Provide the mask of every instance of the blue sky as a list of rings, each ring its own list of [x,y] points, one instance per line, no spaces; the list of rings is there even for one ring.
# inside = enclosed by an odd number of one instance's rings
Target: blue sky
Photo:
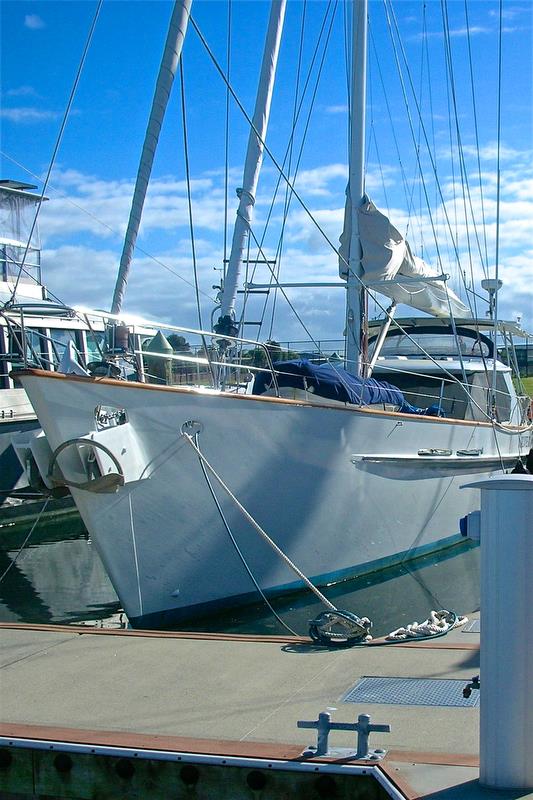
[[[475,237],[467,238],[456,131],[459,127],[473,213],[478,222],[478,240],[487,237],[488,268],[492,275],[495,257],[498,21],[499,3],[477,0],[467,6],[481,165],[481,193],[477,166],[464,1],[452,0],[445,5],[454,78],[453,92],[447,82],[441,2],[396,2],[392,5],[406,56],[412,80],[439,180],[437,188],[413,97],[408,98],[415,142],[410,131],[382,1],[370,0],[370,76],[366,187],[375,202],[409,238],[416,251],[435,264],[437,250],[431,239],[431,219],[436,229],[442,268],[458,282],[460,269],[477,280],[484,275]],[[105,0],[47,192],[50,199],[41,212],[44,282],[65,301],[107,309],[110,304],[133,183],[172,4],[163,0]],[[96,5],[92,2],[7,2],[2,7],[2,86],[1,125],[2,177],[38,182],[45,176]],[[504,0],[500,234],[501,313],[509,319],[521,314],[524,323],[533,330],[533,254],[532,3]],[[191,326],[197,326],[188,225],[179,86],[176,82],[162,133],[125,306],[128,311]],[[192,28],[185,43],[184,62],[195,237],[204,320],[209,318],[223,257],[225,89]],[[308,90],[296,130],[293,165],[300,147],[308,111],[311,119],[295,182],[296,188],[330,238],[337,243],[342,223],[347,156],[346,75],[343,20],[345,3],[330,3],[329,14],[336,8],[313,108]],[[242,102],[251,114],[269,6],[260,0],[232,0],[231,81]],[[336,280],[336,256],[295,200],[285,225],[281,267],[282,281]],[[291,132],[303,2],[289,0],[267,143],[281,163]],[[340,339],[343,327],[343,291],[291,290],[291,302],[317,339]],[[227,0],[193,0],[193,16],[223,66],[226,62]],[[240,185],[247,133],[242,116],[233,104],[230,121],[229,232],[236,211],[235,189]],[[270,304],[261,336],[297,340],[308,337],[284,299],[279,297],[273,318]],[[328,3],[312,0],[305,5],[305,39],[300,74],[306,75]],[[261,238],[277,177],[276,169],[266,156],[258,191],[254,231]],[[269,257],[276,252],[283,215],[283,190],[275,202],[264,246]],[[418,145],[431,212],[425,207],[423,184],[416,170],[415,153]],[[446,208],[462,263],[457,266],[442,206]],[[250,317],[257,320],[264,309],[251,306]],[[487,225],[480,228],[482,199]],[[317,61],[309,85],[314,87]],[[255,279],[267,279],[264,269]],[[371,315],[380,312],[371,302]]]

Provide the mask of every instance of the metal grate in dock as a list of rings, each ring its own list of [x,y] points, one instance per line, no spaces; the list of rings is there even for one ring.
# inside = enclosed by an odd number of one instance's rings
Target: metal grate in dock
[[[352,703],[367,703],[421,706],[474,707],[479,704],[479,692],[475,691],[467,698],[463,697],[463,689],[469,681],[453,679],[426,679],[395,677],[380,677],[364,676],[341,698],[341,702]]]
[[[462,633],[480,633],[480,621],[478,618],[467,623],[462,629]]]

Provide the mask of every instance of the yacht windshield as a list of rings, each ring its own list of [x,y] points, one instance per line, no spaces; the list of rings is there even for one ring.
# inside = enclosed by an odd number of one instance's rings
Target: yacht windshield
[[[474,330],[468,335],[458,333],[457,337],[451,332],[436,333],[432,332],[410,331],[408,336],[400,332],[393,332],[388,335],[382,347],[380,355],[386,358],[388,357],[401,356],[413,358],[422,358],[424,351],[435,357],[456,357],[460,354],[465,357],[491,357],[491,342],[482,336],[476,337]],[[375,341],[374,337],[369,343],[369,352],[371,357]]]

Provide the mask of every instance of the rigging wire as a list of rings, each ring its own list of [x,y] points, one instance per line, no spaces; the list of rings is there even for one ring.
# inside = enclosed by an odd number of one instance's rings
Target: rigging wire
[[[446,16],[444,10],[445,0],[440,0],[441,11],[443,20],[443,30],[444,52],[446,83],[447,120],[450,160],[452,195],[452,200],[454,231],[452,235],[458,247],[458,219],[456,189],[456,178],[455,171],[456,169],[452,119],[453,83],[453,77],[450,72],[449,39],[447,34],[446,21]]]
[[[292,201],[293,190],[299,170],[307,138],[309,127],[324,66],[324,62],[332,31],[336,12],[338,5],[337,0],[335,0],[323,48],[322,56],[320,60],[312,94],[309,103],[309,107],[302,135],[300,146],[292,180],[290,184],[286,184],[287,188],[286,195],[287,200],[284,209],[282,232],[284,232],[287,219]],[[331,2],[328,6],[321,31],[320,39],[324,30],[328,12],[331,5]],[[312,64],[314,64],[315,56],[318,56],[318,49],[319,41],[316,46]],[[296,124],[294,123],[291,139],[292,141]],[[306,91],[309,83],[307,79],[304,91]],[[280,247],[283,243],[283,239],[280,239]],[[276,284],[280,283],[276,278]],[[281,179],[281,176],[279,176],[278,183]]]
[[[103,2],[103,0],[99,0],[97,5],[78,67],[57,138],[33,220],[28,236],[28,240],[26,246],[12,292],[11,297],[8,303],[13,303],[15,298],[18,286],[30,247],[32,238],[37,222],[51,174],[58,153],[74,99],[91,43],[96,25]]]
[[[420,112],[418,115],[418,129],[416,135],[413,128],[413,142],[416,154],[413,177],[411,185],[411,191],[408,203],[408,214],[407,223],[405,229],[405,238],[409,237],[409,231],[412,215],[416,214],[415,207],[415,194],[417,187],[419,192],[418,207],[422,209],[422,202],[421,197],[424,180],[421,159],[421,131],[422,117],[423,95],[423,59],[421,59],[419,82],[419,96]],[[419,227],[420,234],[422,231],[422,224]]]
[[[387,115],[393,140],[402,180],[403,188],[407,206],[409,203],[409,194],[407,177],[396,133],[396,126],[394,122],[382,72],[372,28],[369,27],[370,39],[374,55],[374,61],[377,68],[386,108],[387,110]]]
[[[441,6],[442,10],[445,35],[447,65],[449,76],[455,123],[457,144],[461,177],[461,182],[463,197],[464,215],[469,255],[471,259],[470,228],[468,221],[468,211],[469,211],[482,267],[487,277],[486,266],[483,262],[483,255],[478,233],[469,181],[459,123],[459,114],[457,106],[457,98],[454,75],[450,31],[448,17],[447,5],[444,1]],[[485,219],[482,215],[482,226],[485,233]]]
[[[298,101],[299,97],[305,27],[307,4],[307,0],[304,0],[302,10],[302,17],[300,29],[300,35],[297,64],[292,115],[292,126],[289,144],[287,173],[290,177],[292,164],[292,158],[294,146],[294,134],[296,127],[298,115]],[[290,203],[290,190],[287,183],[285,189],[283,220],[279,241],[279,254],[276,258],[276,277],[278,281],[281,269],[281,257],[282,253],[284,232]],[[274,292],[271,315],[268,340],[272,338],[278,292]],[[268,301],[268,295],[264,305],[263,314],[261,318],[261,323],[265,315]]]
[[[227,253],[228,203],[229,181],[229,128],[230,106],[230,94],[228,86],[226,86],[225,119],[224,167],[224,220],[223,243],[223,256],[222,279],[224,282],[226,275]],[[227,58],[226,67],[228,78],[230,81],[231,50],[232,10],[232,0],[228,0],[227,29]]]
[[[458,245],[453,233],[436,168],[435,160],[432,155],[426,130],[422,118],[420,108],[413,85],[411,74],[399,33],[398,23],[390,1],[384,0],[385,11],[402,91],[412,138],[416,145],[412,118],[409,108],[405,84],[400,66],[396,44],[393,33],[391,18],[394,22],[394,27],[405,66],[408,79],[415,105],[421,124],[421,128],[432,167],[441,202],[454,250],[456,261],[459,265],[460,261],[458,250]],[[438,262],[442,265],[441,255],[425,181],[422,182],[429,218],[434,238]],[[451,309],[450,298],[446,290],[452,328],[457,341],[455,322]],[[464,382],[467,386],[466,373],[461,350],[458,343],[458,350]],[[417,154],[417,160],[420,166],[420,174],[422,174],[419,152]],[[468,292],[466,298],[471,310],[470,298]],[[460,273],[464,283],[464,275]],[[483,412],[490,419],[492,417]],[[494,356],[496,364],[496,352]],[[390,7],[390,14],[387,8]]]
[[[351,77],[350,73],[351,55],[351,38],[349,28],[348,8],[349,4],[344,2],[343,7],[343,28],[344,38],[343,42],[344,48],[344,61],[346,85],[347,109],[351,107]],[[350,134],[349,131],[346,143],[347,149],[347,156],[349,151]]]
[[[391,19],[394,23],[394,28],[399,43],[399,47],[405,66],[406,72],[416,108],[420,116],[420,110],[414,90],[412,78],[404,48],[402,44],[397,21],[392,5],[389,0],[390,14],[388,10],[387,0],[384,0],[385,11],[389,26],[390,33],[403,95],[407,110],[412,137],[413,133],[411,114],[408,109],[407,95],[403,78],[400,67],[396,44],[393,37]],[[432,154],[425,126],[422,121],[422,129],[437,189],[453,248],[456,262],[460,263],[457,241],[453,233],[450,219],[437,172],[435,160]],[[429,212],[429,216],[435,241],[437,256],[440,264],[441,257],[438,245],[433,218],[430,209],[426,188],[424,182],[424,191]],[[461,279],[467,289],[464,274],[459,270]],[[470,298],[467,290],[467,300],[471,310]]]
[[[447,7],[444,3],[441,3],[442,16],[445,40],[445,52],[447,73],[451,86],[456,127],[457,143],[459,154],[463,200],[463,207],[466,235],[467,248],[471,282],[474,286],[473,257],[471,243],[470,227],[468,223],[468,213],[465,186],[469,199],[471,218],[474,225],[474,232],[482,265],[485,270],[475,222],[475,216],[473,212],[468,176],[461,139],[459,125],[459,115],[457,106],[452,56],[451,39]],[[467,292],[467,300],[472,312],[472,302],[474,320],[478,317],[476,295],[471,299],[466,286],[466,280],[463,281]],[[483,364],[487,372],[487,365],[482,352]],[[483,230],[485,231],[485,220],[482,216]]]
[[[374,61],[377,68],[388,118],[390,130],[392,136],[397,159],[400,171],[408,219],[410,219],[415,213],[413,200],[414,190],[410,180],[408,180],[405,167],[400,148],[396,131],[396,123],[393,117],[386,84],[384,79],[379,56],[372,28],[369,27],[370,40],[374,57]],[[419,227],[422,236],[422,220],[419,218]],[[423,172],[419,170],[420,175]]]
[[[424,123],[422,117],[420,105],[414,87],[409,67],[401,41],[398,25],[392,6],[389,0],[390,14],[388,10],[387,0],[384,0],[385,11],[403,97],[412,139],[415,147],[416,157],[427,209],[429,221],[432,229],[437,260],[442,270],[442,261],[441,250],[437,237],[434,218],[429,200],[426,182],[423,178],[420,150],[416,140],[412,115],[410,109],[404,80],[390,18],[394,21],[394,28],[404,61],[411,91],[417,111],[420,129],[424,133],[424,138],[433,169],[434,175],[442,201],[442,207],[448,220],[448,216],[434,161],[432,156]],[[455,321],[452,313],[450,299],[446,283],[445,289],[452,329],[457,340]],[[466,384],[466,374],[461,349],[457,341],[464,383]],[[456,255],[457,262],[460,262],[456,243],[449,225],[450,234]]]
[[[466,26],[468,51],[469,69],[474,127],[476,146],[479,185],[481,208],[481,214],[483,222],[483,232],[485,260],[481,259],[483,269],[487,278],[488,274],[488,247],[485,220],[486,218],[484,204],[484,194],[483,189],[478,126],[476,101],[474,87],[474,80],[470,25],[469,21],[467,0],[464,3]]]
[[[188,142],[186,116],[183,58],[180,58],[179,65],[182,121],[184,145],[184,153],[186,176],[188,206],[189,224],[191,242],[192,260],[196,301],[199,327],[202,331],[203,327],[199,291],[199,287],[194,230],[191,192],[190,171]]]
[[[417,113],[421,117],[420,108],[413,85],[411,73],[404,48],[402,44],[397,21],[394,10],[389,0],[384,0],[385,11],[402,91],[412,138],[415,142],[412,116],[410,111],[406,88],[398,54],[398,49],[402,56],[409,84]],[[431,166],[452,244],[456,262],[460,263],[458,248],[453,232],[451,223],[437,171],[435,161],[432,154],[426,129],[422,119],[421,127]],[[423,186],[428,215],[434,239],[438,263],[442,267],[442,259],[437,237],[434,220],[427,191],[425,180]],[[398,48],[394,38],[393,29],[398,40]],[[463,280],[464,276],[460,273]]]
[[[416,139],[413,120],[409,104],[405,82],[401,68],[397,45],[394,36],[394,32],[400,43],[399,48],[404,60],[411,90],[422,128],[427,145],[427,136],[421,116],[420,109],[414,89],[410,71],[405,57],[405,53],[401,44],[398,27],[393,8],[387,0],[383,0],[387,22],[397,69],[397,73],[399,78],[411,136],[415,150],[419,173],[423,173],[420,157],[420,152],[416,148]],[[430,204],[425,181],[422,182],[429,219],[433,235],[438,263],[442,271],[442,260]],[[430,153],[434,177],[439,187],[440,196],[444,208],[444,200],[440,186],[436,168]],[[453,234],[450,227],[450,231],[453,240]]]
[[[318,76],[316,80],[304,130],[299,154],[292,181],[284,175],[285,167],[289,152],[289,146],[286,149],[281,170],[273,158],[279,173],[273,196],[261,238],[261,246],[263,245],[267,230],[274,208],[279,188],[283,180],[290,189],[291,199],[294,192],[294,184],[299,168],[308,129],[317,89],[317,82],[320,76],[324,59],[323,54],[318,70]],[[323,37],[333,0],[329,0],[323,19],[318,38],[307,74],[295,120],[299,119],[310,82],[315,62],[318,57],[320,43]],[[324,48],[326,48],[330,37],[332,22],[331,20]],[[294,123],[289,140],[290,145],[294,137],[296,125]],[[284,213],[283,223],[284,227],[288,211]],[[255,268],[252,273],[251,280],[253,281],[255,274]],[[274,285],[277,289],[278,280],[275,280]],[[337,6],[337,0],[335,0],[334,10]],[[335,12],[332,11],[332,20]]]
[[[498,80],[497,103],[497,137],[496,192],[496,230],[495,253],[495,281],[498,282],[499,278],[499,262],[500,228],[501,176],[501,124],[502,78],[502,44],[503,22],[503,0],[499,1],[499,27],[498,50]],[[497,338],[498,306],[498,292],[496,290],[494,300],[494,348],[496,356]],[[495,394],[496,384],[496,358],[494,358],[493,365],[493,371],[492,390]]]
[[[451,41],[447,6],[445,0],[441,0],[441,8],[445,41],[445,51],[447,67],[447,73],[449,78],[450,92],[454,113],[461,180],[467,247],[472,281],[473,283],[473,262],[470,238],[470,227],[468,222],[467,194],[469,200],[471,217],[474,227],[474,232],[482,265],[483,267],[483,258],[473,211],[472,201],[460,131],[452,56],[451,51]],[[497,338],[495,328],[494,337],[493,370],[492,392],[493,396],[490,416],[493,420],[497,416],[496,387]],[[487,381],[489,384],[489,368],[482,351],[482,361]],[[503,460],[497,437],[493,436],[503,470]],[[475,296],[473,300],[475,312],[474,316],[477,318],[477,304]],[[484,219],[482,219],[484,231],[485,230]],[[501,85],[501,76],[498,84]]]
[[[366,151],[364,154],[363,163],[364,167],[363,182],[363,186],[366,185],[370,160],[372,137],[372,131],[375,135],[374,122],[374,109],[372,64],[368,58],[367,75],[366,127],[370,128],[370,134],[367,138],[366,145]],[[376,152],[377,150],[377,140],[376,142]],[[367,31],[368,29],[368,20],[367,22]]]
[[[208,43],[193,17],[191,15],[190,22],[211,60],[216,70],[229,88],[232,96],[238,107],[250,126],[254,131],[261,142],[265,151],[285,182],[290,182],[288,177],[271,150],[261,137],[233,88],[227,79]],[[393,318],[392,324],[406,336],[426,358],[441,369],[443,373],[447,375],[468,393],[472,402],[479,411],[490,420],[487,414],[467,391],[463,384],[413,338],[397,320]],[[291,191],[303,210],[314,226],[332,249],[343,261],[346,267],[350,268],[348,263],[339,253],[338,249],[316,219],[295,187],[291,183]],[[375,298],[376,305],[389,317],[386,307]],[[367,289],[361,279],[356,275],[357,279],[363,288]],[[299,320],[306,333],[310,335],[300,318]],[[436,168],[432,159],[433,170]],[[314,342],[312,335],[310,340]],[[492,420],[493,424],[499,424]]]
[[[368,90],[369,98],[368,105],[370,117],[369,122],[368,146],[365,161],[365,183],[367,175],[366,171],[370,162],[370,156],[373,143],[381,180],[381,187],[383,194],[387,211],[387,215],[390,216],[390,207],[381,157],[380,151],[377,138],[374,116],[375,101],[374,98],[374,81],[372,72],[374,65],[373,61],[369,58],[368,69],[369,78],[368,83]],[[370,31],[370,37],[372,40],[372,34]]]
[[[421,108],[425,108],[424,101],[425,101],[424,90],[425,64],[423,54],[423,46],[420,61],[419,88],[419,92]],[[425,3],[423,7],[422,24],[422,42],[425,34],[427,38],[426,24]],[[420,249],[421,257],[424,258],[424,239],[422,226],[420,228],[419,232],[420,242]],[[420,210],[422,207],[422,199],[421,180],[418,187],[418,193],[417,206]],[[419,120],[417,138],[417,147],[421,148],[421,117]]]
[[[431,133],[432,151],[436,166],[437,164],[437,149],[436,144],[435,121],[432,86],[431,71],[431,60],[429,56],[429,40],[427,28],[427,3],[423,4],[423,30],[424,34],[423,45],[423,50],[425,57],[428,82],[428,96],[430,116],[431,126]],[[437,206],[438,198],[437,190],[435,190],[435,207]],[[438,217],[437,215],[436,226],[438,232]]]

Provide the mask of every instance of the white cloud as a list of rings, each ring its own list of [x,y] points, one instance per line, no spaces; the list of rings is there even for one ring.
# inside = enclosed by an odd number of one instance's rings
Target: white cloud
[[[505,185],[505,190],[506,194],[513,196],[522,200],[531,201],[533,197],[533,177],[526,177],[526,178],[507,181]]]
[[[52,201],[43,208],[43,237],[71,238],[78,234],[90,234],[99,238],[123,237],[127,224],[134,184],[132,180],[108,181],[89,175],[84,175],[74,170],[55,171],[51,183],[51,193]],[[185,181],[178,181],[173,178],[160,178],[151,182],[147,196],[142,220],[141,235],[161,231],[174,231],[189,224],[189,215]],[[193,213],[195,225],[200,229],[219,231],[224,212],[224,199],[222,193],[213,191],[213,182],[209,177],[190,181],[194,207]]]
[[[501,15],[503,19],[514,19],[517,17],[522,15],[526,10],[530,11],[529,6],[527,10],[525,6],[520,7],[510,7],[502,9]],[[493,18],[499,19],[500,15],[500,10],[491,9],[489,12],[489,16]]]
[[[503,143],[500,144],[499,153],[497,142],[489,142],[479,148],[479,156],[482,161],[491,161],[495,162],[499,154],[500,161],[523,160],[527,163],[531,163],[531,159],[533,152],[523,151],[517,150],[508,146]],[[463,145],[463,151],[466,156],[477,157],[478,149],[472,145]]]
[[[288,222],[286,240],[292,245],[298,243],[300,247],[304,246],[312,252],[331,252],[333,247],[327,242],[326,235],[336,248],[342,227],[344,218],[344,206],[333,209],[314,209],[312,213],[313,220],[303,209],[295,209]]]
[[[376,165],[378,164],[368,163],[365,175],[365,191],[369,193],[379,191],[384,187],[392,186],[399,180],[399,168],[384,164]]]
[[[468,36],[486,35],[494,32],[492,28],[481,26],[472,26],[468,28],[464,27],[449,30],[449,37],[462,38]],[[409,37],[412,41],[423,41],[426,39],[443,39],[444,35],[442,31],[425,31]]]
[[[40,16],[36,14],[25,15],[24,22],[24,26],[31,30],[37,30],[45,28],[46,24]]]
[[[48,193],[51,199],[42,209],[41,230],[45,242],[43,268],[46,283],[67,302],[109,308],[133,189],[133,179],[108,181],[72,170],[57,170]],[[197,327],[185,182],[167,174],[152,180],[126,297],[125,309],[141,316]],[[294,199],[286,222],[281,267],[281,282],[338,281],[337,248],[344,215],[345,165],[336,163],[302,171],[296,188],[313,212],[315,223]],[[531,227],[533,216],[533,171],[526,168],[527,154],[508,150],[502,173],[500,213],[500,276],[505,284],[499,299],[502,316],[510,318],[520,310],[526,327],[533,327]],[[224,170],[214,170],[192,178],[197,260],[204,325],[209,321],[222,261],[224,205]],[[344,294],[343,290],[302,288],[286,291],[297,312],[305,318],[315,337],[336,339],[342,334]],[[474,159],[470,178],[472,209],[481,243],[485,234],[489,253],[489,270],[493,273],[496,229],[496,185],[493,172],[483,170],[485,231],[481,228],[481,200],[477,183],[477,165]],[[484,276],[474,236],[467,237],[460,187],[450,180],[444,186],[448,213],[460,256],[461,269],[470,272],[470,245],[476,281]],[[438,266],[429,214],[407,216],[402,198],[392,190],[389,217],[403,234],[408,226],[411,245],[431,263]],[[308,337],[279,291],[273,336],[284,341]],[[460,276],[441,205],[434,214],[442,269],[457,280]],[[396,170],[383,163],[380,168],[370,165],[366,185],[375,187],[375,197],[379,197],[382,171],[389,183],[398,183]],[[264,194],[275,179],[274,172],[264,171],[256,211],[255,234],[261,236],[261,218],[267,205]],[[271,221],[272,234],[265,239],[265,256],[274,259],[282,216],[279,211]],[[250,299],[248,319],[257,319],[261,316],[265,295]],[[257,283],[269,283],[269,268],[260,264],[253,279]],[[230,206],[230,226],[236,209]],[[329,245],[319,228],[330,238]]]
[[[467,27],[452,29],[449,32],[450,37],[458,37],[473,36],[481,34],[489,34],[493,32],[492,28],[488,28],[483,26],[471,26],[467,28]]]
[[[23,85],[6,91],[5,94],[6,96],[19,97],[29,96],[38,97],[37,93],[33,87],[27,85]]]
[[[345,114],[349,111],[347,105],[334,105],[325,107],[325,113],[332,114]]]
[[[14,123],[35,123],[57,119],[58,115],[56,112],[29,107],[18,107],[14,108],[4,108],[0,109],[0,116]]]
[[[308,196],[331,195],[331,189],[329,185],[334,181],[341,179],[346,183],[348,172],[346,164],[330,164],[311,169],[301,170],[298,174],[296,180],[296,188],[299,193]]]

